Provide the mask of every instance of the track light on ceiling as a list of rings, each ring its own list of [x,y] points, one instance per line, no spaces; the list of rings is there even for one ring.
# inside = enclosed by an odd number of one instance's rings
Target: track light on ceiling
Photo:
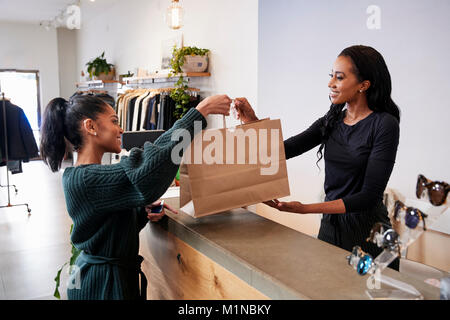
[[[45,28],[47,31],[51,28],[57,28],[64,27],[71,30],[74,29],[80,29],[81,25],[81,10],[79,5],[74,4],[69,6],[60,12],[60,14],[56,16],[51,20],[41,21],[40,26]]]

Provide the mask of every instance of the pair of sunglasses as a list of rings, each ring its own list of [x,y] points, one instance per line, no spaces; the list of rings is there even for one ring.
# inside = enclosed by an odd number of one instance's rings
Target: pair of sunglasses
[[[439,206],[446,202],[446,200],[450,187],[448,183],[441,181],[432,181],[428,179],[424,176],[420,174],[418,177],[416,187],[416,194],[417,198],[421,198],[427,190],[428,192],[428,196],[431,204],[435,206]]]
[[[398,233],[390,226],[386,224],[382,223],[376,223],[372,229],[369,236],[365,241],[370,242],[377,244],[378,247],[390,250],[391,251],[397,251],[399,256],[401,256],[400,248],[399,237]]]
[[[418,209],[411,207],[407,207],[404,203],[399,200],[398,199],[395,203],[394,212],[394,217],[398,222],[399,220],[399,213],[401,210],[405,210],[405,224],[407,227],[411,229],[415,229],[421,220],[423,223],[423,228],[425,232],[426,230],[425,219],[429,216]]]
[[[364,252],[359,246],[354,246],[351,255],[347,257],[348,264],[355,268],[356,269],[358,274],[360,275],[364,275],[368,273],[371,269],[373,265],[373,259],[371,255]]]

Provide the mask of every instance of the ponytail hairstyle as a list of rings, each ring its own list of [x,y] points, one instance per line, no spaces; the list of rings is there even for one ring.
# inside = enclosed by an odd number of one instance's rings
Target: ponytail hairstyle
[[[98,115],[106,110],[107,104],[100,99],[93,96],[74,96],[69,102],[62,98],[56,98],[50,101],[44,112],[41,130],[40,152],[43,159],[53,172],[59,171],[63,159],[69,142],[77,152],[83,145],[83,138],[81,128],[81,122],[86,119],[97,120]]]
[[[366,80],[370,81],[370,86],[366,92],[366,95],[369,109],[375,112],[387,112],[396,118],[400,124],[400,111],[398,107],[394,102],[391,97],[392,86],[391,81],[391,77],[384,59],[380,53],[372,47],[360,45],[355,45],[345,49],[338,55],[348,57],[351,59],[353,66],[353,71],[360,83]],[[322,143],[317,153],[318,158],[317,164],[323,157],[322,150],[332,131],[336,125],[342,118],[342,114],[345,104],[332,104],[329,109],[323,120],[321,128],[322,138]]]

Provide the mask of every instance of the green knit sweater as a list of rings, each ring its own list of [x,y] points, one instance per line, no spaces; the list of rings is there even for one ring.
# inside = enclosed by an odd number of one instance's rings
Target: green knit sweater
[[[194,121],[202,121],[202,128],[206,128],[206,119],[195,109],[191,109],[182,119],[177,121],[172,128],[157,139],[154,144],[146,142],[143,149],[133,148],[128,157],[123,157],[119,164],[107,165],[82,165],[65,169],[63,177],[63,185],[68,213],[73,221],[73,229],[71,239],[75,247],[84,251],[91,255],[113,258],[128,259],[136,259],[139,251],[139,232],[148,221],[144,207],[159,199],[165,192],[173,181],[179,167],[171,161],[171,152],[178,142],[170,140],[175,129],[186,129],[194,138]],[[137,299],[139,294],[137,271],[110,264],[83,264],[78,257],[76,264],[79,268],[80,282],[74,281],[67,291],[69,299]]]

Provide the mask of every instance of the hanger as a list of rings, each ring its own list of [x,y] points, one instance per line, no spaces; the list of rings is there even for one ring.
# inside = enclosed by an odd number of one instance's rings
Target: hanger
[[[1,93],[0,96],[0,101],[4,100],[3,99],[3,97],[5,101],[10,101],[10,99],[5,96],[4,92],[1,92],[1,83],[0,81],[0,93]]]
[[[3,97],[5,101],[11,101],[11,99],[7,97],[2,94],[1,96],[0,94],[0,101],[3,101]]]

